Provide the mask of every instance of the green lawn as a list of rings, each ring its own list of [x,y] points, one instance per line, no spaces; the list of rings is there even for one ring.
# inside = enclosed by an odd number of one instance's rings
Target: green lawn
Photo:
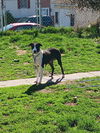
[[[31,49],[28,45],[29,43],[36,42],[43,44],[42,50],[50,47],[54,47],[59,49],[63,52],[62,57],[63,66],[66,74],[71,73],[81,72],[94,71],[100,70],[100,38],[93,38],[95,39],[89,38],[78,38],[78,36],[73,32],[63,33],[63,34],[59,32],[57,33],[39,33],[32,31],[24,31],[20,32],[6,32],[2,35],[0,32],[0,80],[4,80],[17,79],[22,78],[35,77]],[[60,69],[56,61],[55,62],[55,72],[56,74],[61,73]],[[47,65],[44,72],[44,75],[48,75],[51,71],[50,67]]]
[[[0,88],[0,133],[91,133],[89,132],[95,133],[99,133],[100,131],[100,77],[95,77],[97,78],[92,78],[82,79],[78,81],[66,81],[66,83],[62,85],[57,85],[44,84],[37,86],[36,85],[30,86],[21,86],[5,88]]]
[[[14,87],[0,88],[0,133],[91,133],[89,132],[96,133],[100,133],[100,77],[96,77],[94,78],[90,78],[82,79],[78,81],[67,81],[63,84],[42,84],[38,86],[35,85],[31,86],[18,86]],[[48,29],[43,29],[42,33],[35,31],[8,32],[0,33],[0,80],[18,79],[21,78],[35,77],[31,49],[28,45],[29,43],[36,42],[43,44],[42,49],[53,47],[60,49],[62,52],[62,60],[64,69],[66,74],[71,73],[79,72],[96,71],[100,70],[100,37],[96,38],[90,38],[90,36],[85,36],[86,32],[84,32],[84,36],[82,35],[83,38],[78,38],[80,37],[79,33],[74,32],[73,30],[61,28],[61,29],[54,28]],[[50,67],[46,66],[44,73],[44,75],[48,75],[51,71]],[[55,62],[55,74],[61,73],[56,61]]]

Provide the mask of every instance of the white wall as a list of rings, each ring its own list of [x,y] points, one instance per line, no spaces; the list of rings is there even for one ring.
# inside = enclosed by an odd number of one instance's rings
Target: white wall
[[[30,8],[24,8],[18,9],[18,5],[17,0],[6,0],[6,10],[8,10],[12,13],[15,18],[25,17],[30,16],[35,14],[35,0],[31,0],[30,3]]]
[[[60,9],[59,16],[59,26],[64,26],[65,27],[70,26],[70,14],[71,14],[70,10],[66,9]]]
[[[75,27],[87,27],[85,26],[96,24],[97,20],[100,16],[100,12],[98,11],[94,11],[91,9],[84,8],[83,10],[76,8],[75,19]]]
[[[58,5],[51,4],[51,10],[52,8],[51,16],[54,16],[54,20],[55,18],[55,12],[58,12],[58,16],[59,22],[57,25],[55,22],[55,26],[61,26],[59,27],[63,26],[66,27],[70,26],[71,22],[70,24],[70,15],[73,14],[73,9],[68,7],[61,7]]]

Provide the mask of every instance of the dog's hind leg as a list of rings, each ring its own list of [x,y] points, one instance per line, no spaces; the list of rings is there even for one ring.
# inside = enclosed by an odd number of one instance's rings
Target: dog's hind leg
[[[50,77],[53,78],[54,71],[54,67],[53,62],[52,60],[49,64],[51,67],[52,71]]]
[[[58,63],[60,66],[62,74],[62,78],[64,78],[64,70],[62,66],[61,57],[57,59]]]

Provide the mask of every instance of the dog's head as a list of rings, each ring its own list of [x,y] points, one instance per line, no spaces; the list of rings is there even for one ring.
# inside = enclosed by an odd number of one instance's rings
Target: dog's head
[[[40,46],[42,46],[42,44],[38,43],[32,43],[28,45],[31,46],[32,50],[34,54],[38,53],[40,50]]]

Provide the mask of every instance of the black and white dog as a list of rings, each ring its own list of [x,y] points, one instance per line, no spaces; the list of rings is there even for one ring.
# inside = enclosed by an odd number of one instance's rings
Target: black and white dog
[[[36,84],[40,84],[42,80],[43,75],[43,71],[44,65],[48,64],[50,65],[52,69],[51,78],[53,78],[54,68],[53,61],[56,60],[58,61],[58,63],[60,66],[62,73],[62,78],[64,78],[64,71],[62,66],[61,57],[60,51],[54,48],[50,48],[46,50],[44,50],[44,51],[39,48],[43,45],[39,43],[32,43],[28,45],[31,46],[34,60],[34,64],[37,77]]]

